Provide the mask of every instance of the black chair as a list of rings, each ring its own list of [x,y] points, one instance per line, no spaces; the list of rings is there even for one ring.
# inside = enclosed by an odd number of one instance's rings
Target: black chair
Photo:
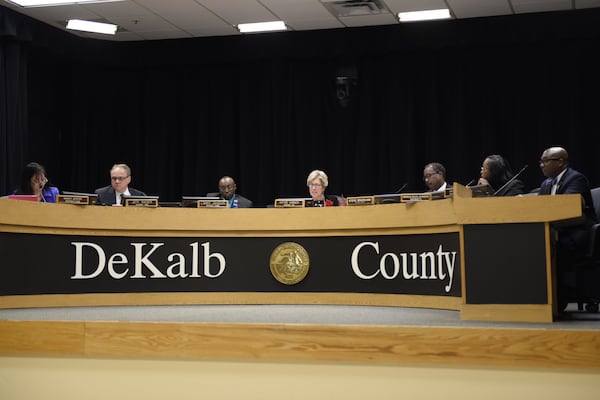
[[[598,219],[600,222],[600,187],[596,187],[591,190],[591,193],[595,211]]]
[[[576,299],[579,311],[585,310],[589,312],[598,312],[600,300],[600,223],[593,225],[590,234],[590,242],[588,250],[582,262],[575,265]],[[592,197],[596,214],[600,218],[600,187],[592,189]]]

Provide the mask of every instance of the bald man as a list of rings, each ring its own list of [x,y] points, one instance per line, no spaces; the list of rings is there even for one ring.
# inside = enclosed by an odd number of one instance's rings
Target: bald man
[[[228,207],[233,208],[249,208],[253,207],[253,202],[250,200],[236,193],[237,187],[235,182],[233,178],[228,176],[224,176],[219,180],[218,185],[219,192],[209,193],[208,192],[207,196],[212,197],[218,197],[224,199],[228,201]]]
[[[539,164],[542,172],[546,178],[542,183],[540,187],[539,195],[581,194],[582,200],[582,212],[585,219],[582,224],[575,226],[558,229],[558,240],[556,245],[557,255],[558,304],[561,312],[566,306],[569,301],[573,301],[574,284],[573,277],[569,275],[569,267],[580,260],[586,253],[589,246],[591,226],[598,222],[593,203],[588,179],[581,173],[569,167],[569,157],[567,151],[561,147],[550,147],[543,151]]]

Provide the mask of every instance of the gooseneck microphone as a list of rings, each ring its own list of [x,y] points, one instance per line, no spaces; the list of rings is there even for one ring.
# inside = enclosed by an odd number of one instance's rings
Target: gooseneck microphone
[[[520,176],[528,167],[528,165],[524,165],[524,167],[516,174],[503,185],[496,191],[495,190],[494,196],[496,196],[512,182]]]
[[[465,186],[466,187],[470,187],[475,181],[475,179],[473,179],[469,181]]]
[[[400,193],[407,187],[408,183],[404,183],[398,190],[394,192],[394,194],[398,194]]]

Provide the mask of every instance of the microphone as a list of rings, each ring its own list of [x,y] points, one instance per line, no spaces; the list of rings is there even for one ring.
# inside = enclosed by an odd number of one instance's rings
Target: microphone
[[[528,165],[524,165],[524,167],[516,174],[503,185],[494,193],[494,196],[496,196],[512,182],[520,176],[520,174],[524,172],[528,167]]]
[[[469,187],[475,182],[475,179],[470,180],[466,185],[464,186]]]
[[[407,187],[408,183],[406,183],[402,185],[398,190],[393,193],[395,194],[399,194],[401,192]]]

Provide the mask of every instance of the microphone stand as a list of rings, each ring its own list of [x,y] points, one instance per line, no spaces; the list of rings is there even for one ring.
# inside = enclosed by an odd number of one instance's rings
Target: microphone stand
[[[407,187],[408,183],[406,183],[402,185],[398,190],[394,192],[394,194],[398,194],[400,193]]]
[[[510,179],[496,191],[495,190],[494,196],[496,196],[511,183],[521,175],[528,167],[528,165],[525,165],[521,170]]]

